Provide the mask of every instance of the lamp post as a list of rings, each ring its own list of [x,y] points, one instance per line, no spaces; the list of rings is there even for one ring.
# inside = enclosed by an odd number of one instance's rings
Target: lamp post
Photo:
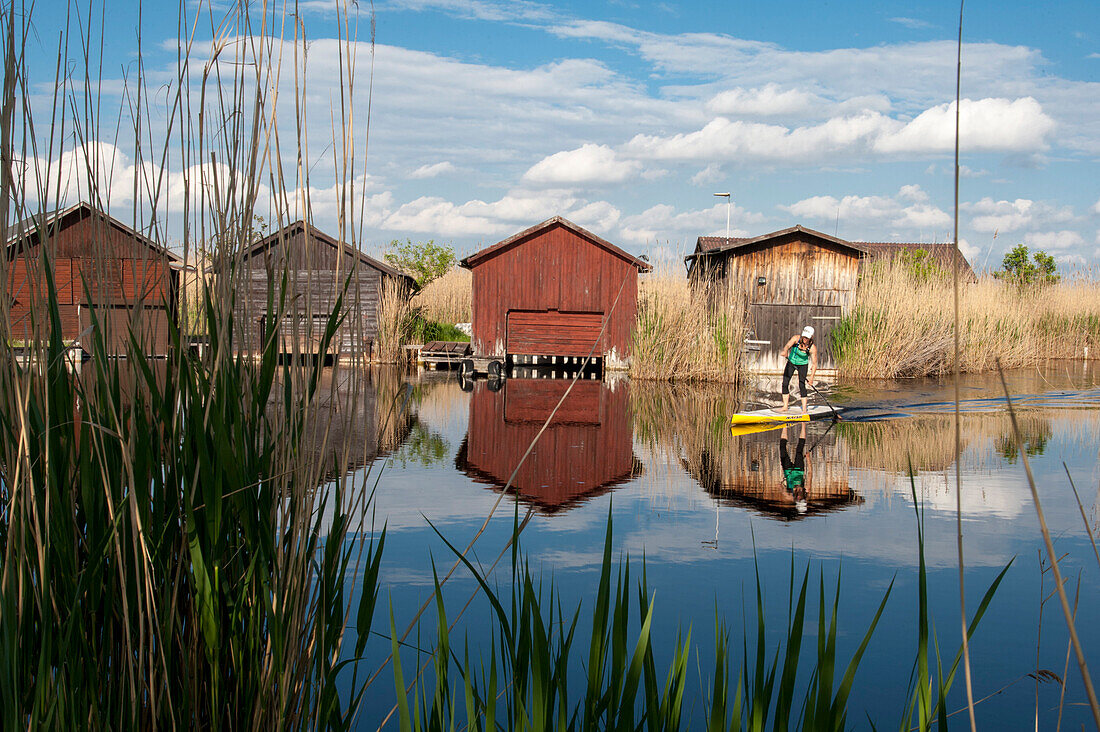
[[[731,196],[730,192],[725,192],[723,193],[714,193],[714,197],[724,197],[727,201],[727,217],[725,238],[728,240],[730,235],[730,222],[731,200]]]

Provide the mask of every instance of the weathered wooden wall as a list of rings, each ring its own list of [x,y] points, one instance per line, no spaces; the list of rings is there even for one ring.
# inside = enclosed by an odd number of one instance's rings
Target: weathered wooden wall
[[[600,327],[591,327],[592,315],[600,319],[610,312],[607,324],[596,345],[596,357],[628,358],[631,352],[631,336],[637,310],[637,268],[634,264],[586,239],[565,226],[555,224],[515,243],[473,266],[473,293],[472,308],[474,349],[476,354],[499,356],[514,354],[587,356]],[[520,312],[527,330],[512,329],[513,342],[509,344],[509,313]],[[554,332],[549,343],[530,331],[530,326],[547,333]],[[558,352],[538,353],[534,349],[549,346],[556,348]]]
[[[277,236],[277,240],[256,253],[243,257],[234,310],[238,345],[243,350],[259,350],[265,330],[273,325],[273,313],[269,313],[269,285],[277,301],[284,273],[287,279],[287,291],[280,328],[281,350],[286,353],[315,353],[338,297],[343,293],[342,311],[346,314],[330,345],[330,352],[342,355],[372,354],[378,332],[384,273],[353,253],[330,245],[301,226],[296,226]]]
[[[859,253],[797,232],[786,236],[712,255],[708,258],[714,268],[711,274],[719,286],[725,288],[731,296],[752,303],[818,305],[835,305],[847,310],[854,301],[859,275]],[[767,283],[762,286],[757,283],[759,277],[764,277]]]
[[[9,298],[11,339],[24,342],[36,337],[35,328],[44,333],[49,321],[46,306],[46,281],[42,258],[43,246],[47,252],[46,260],[52,271],[64,341],[81,341],[89,351],[92,339],[86,331],[96,322],[102,330],[108,355],[128,354],[130,331],[134,333],[147,355],[165,355],[168,347],[168,325],[177,315],[178,272],[171,267],[172,258],[150,247],[133,233],[108,221],[105,216],[84,207],[78,207],[52,223],[44,240],[35,231],[8,251],[6,294]]]
[[[633,453],[629,408],[629,383],[619,383],[613,391],[600,381],[578,381],[516,476],[511,489],[525,502],[546,513],[561,511],[607,491],[638,474],[641,467]],[[570,384],[569,380],[539,379],[508,379],[501,391],[492,392],[484,381],[477,381],[470,399],[469,431],[456,461],[457,467],[478,481],[502,489],[540,429]]]

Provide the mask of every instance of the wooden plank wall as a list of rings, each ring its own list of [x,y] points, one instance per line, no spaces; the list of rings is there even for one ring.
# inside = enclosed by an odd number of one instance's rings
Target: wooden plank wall
[[[91,323],[90,308],[97,308],[106,336],[108,354],[123,355],[129,351],[128,326],[137,325],[139,339],[148,355],[164,355],[167,351],[167,324],[177,313],[178,274],[170,266],[170,258],[97,215],[88,215],[78,211],[60,220],[45,243],[49,250],[62,327],[62,338],[68,341],[78,340]],[[45,278],[41,269],[41,242],[33,238],[8,262],[7,293],[9,297],[11,338],[24,341],[34,338],[31,322],[37,320],[41,329],[48,326],[48,312],[45,308]]]
[[[726,256],[725,271],[720,274],[731,294],[740,294],[750,303],[821,305],[839,306],[846,311],[853,303],[859,275],[859,259],[854,252],[823,241],[797,235],[789,235],[767,246],[756,246],[734,251]],[[756,283],[759,277],[766,278],[766,284],[761,286]]]
[[[312,240],[300,229],[279,243],[268,247],[262,254],[245,260],[235,307],[235,317],[239,347],[245,350],[259,350],[265,328],[269,322],[268,303],[268,285],[273,282],[276,299],[285,268],[287,275],[287,292],[282,327],[283,352],[309,352],[319,343],[328,319],[350,275],[351,280],[341,305],[346,315],[333,340],[331,351],[345,355],[370,353],[377,338],[383,283],[383,273],[349,253],[337,250],[325,242]]]
[[[473,341],[477,355],[505,356],[507,352],[507,320],[509,311],[557,311],[563,313],[612,314],[605,330],[602,357],[614,350],[619,358],[629,357],[631,349],[631,334],[637,310],[637,270],[633,265],[562,226],[555,225],[513,245],[504,251],[473,266]],[[611,308],[618,294],[618,302],[613,312]]]
[[[601,494],[636,474],[636,459],[633,453],[629,406],[629,383],[620,383],[613,391],[601,382],[579,381],[574,387],[554,422],[549,426],[520,470],[512,484],[522,500],[547,513],[565,510],[584,500]],[[470,401],[470,415],[464,455],[459,455],[460,468],[480,482],[502,489],[546,419],[569,385],[569,380],[542,380],[508,379],[500,392],[491,391],[484,380],[476,382]]]

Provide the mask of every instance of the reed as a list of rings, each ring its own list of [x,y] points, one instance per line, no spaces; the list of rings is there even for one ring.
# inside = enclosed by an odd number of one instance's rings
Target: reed
[[[694,727],[693,701],[687,690],[691,656],[701,668],[704,657],[713,658],[710,698],[702,700],[700,715],[709,730],[766,729],[844,729],[855,676],[891,594],[889,587],[839,679],[837,649],[839,606],[839,576],[830,603],[823,575],[818,582],[816,628],[807,615],[812,606],[808,566],[799,585],[793,558],[788,581],[790,616],[778,629],[765,616],[763,582],[756,571],[752,639],[746,637],[737,674],[730,672],[735,655],[724,619],[716,617],[713,649],[703,652],[693,644],[691,631],[678,633],[670,648],[661,648],[662,640],[651,635],[658,607],[647,583],[644,566],[634,587],[629,560],[612,562],[612,523],[609,515],[600,574],[590,604],[564,610],[553,585],[533,575],[519,547],[519,517],[513,527],[511,574],[505,590],[497,590],[479,568],[447,541],[486,596],[492,637],[488,654],[471,656],[469,647],[452,642],[442,584],[435,582],[436,625],[426,663],[416,653],[417,667],[428,666],[432,672],[406,685],[405,663],[391,610],[391,632],[399,729],[406,731],[430,729],[629,729],[676,730]],[[817,644],[803,668],[803,639],[816,633]],[[658,668],[656,655],[663,650],[669,657],[668,667]]]
[[[986,276],[974,284],[964,285],[960,297],[960,367],[963,372],[991,372],[998,357],[1006,368],[1031,367],[1053,359],[1100,358],[1100,282],[1087,278],[1069,279],[1055,285],[1027,288]],[[952,370],[954,321],[951,279],[940,276],[916,277],[903,260],[875,265],[863,276],[853,310],[832,331],[832,344],[841,372],[852,377],[888,378],[945,374]]]
[[[735,383],[740,379],[742,371],[741,353],[744,330],[745,313],[740,301],[710,303],[704,298],[695,294],[686,277],[670,268],[656,270],[640,280],[638,298],[638,314],[633,337],[633,351],[630,369],[631,377],[637,379],[675,381],[713,381]]]
[[[331,418],[354,408],[367,385],[359,368],[330,372],[345,381],[335,398],[324,396],[322,361],[345,310],[338,292],[320,322],[316,350],[282,358],[280,324],[296,294],[288,276],[273,278],[265,303],[271,326],[262,333],[245,327],[237,297],[250,280],[239,255],[251,242],[255,210],[265,178],[309,191],[309,181],[288,176],[281,166],[274,96],[283,62],[267,26],[275,7],[231,8],[221,17],[208,59],[194,60],[184,31],[177,80],[149,91],[140,57],[127,79],[126,109],[117,115],[104,110],[93,50],[103,45],[84,21],[101,13],[94,3],[75,14],[63,39],[46,119],[35,119],[36,106],[23,104],[40,84],[25,67],[24,43],[35,35],[33,5],[7,4],[0,21],[5,63],[0,116],[0,238],[8,245],[15,219],[47,220],[47,210],[74,203],[49,184],[66,174],[104,212],[112,205],[98,194],[125,189],[132,193],[130,227],[167,246],[168,212],[183,209],[170,227],[183,240],[182,260],[196,263],[194,241],[209,242],[222,274],[206,287],[190,277],[183,326],[206,334],[209,346],[200,354],[192,352],[185,331],[169,322],[166,359],[146,360],[141,307],[172,305],[138,298],[132,304],[126,358],[107,357],[111,324],[97,319],[103,290],[86,278],[79,284],[93,324],[77,338],[92,357],[84,363],[66,340],[51,262],[56,233],[40,229],[42,258],[20,255],[33,283],[30,330],[13,353],[9,298],[0,298],[0,686],[0,727],[73,729],[228,728],[301,729],[352,727],[359,697],[342,692],[363,685],[340,659],[360,656],[371,627],[384,534],[372,535],[367,507],[375,471],[347,472],[377,450],[368,432],[345,430]],[[132,132],[133,181],[108,180],[101,171],[101,123],[121,142]],[[290,124],[298,133],[282,139],[292,159],[308,159],[301,105]],[[336,118],[335,157],[354,161],[347,118]],[[85,261],[106,262],[114,242],[99,234],[86,242]],[[149,127],[151,98],[167,111],[165,138],[155,142]],[[281,224],[300,211],[290,193],[271,203]],[[59,171],[73,138],[88,167]],[[365,577],[362,596],[354,602],[347,576]],[[180,4],[181,28],[196,22],[192,6]],[[337,174],[339,189],[355,176],[353,163]],[[12,259],[0,257],[0,282],[7,283]],[[341,64],[351,51],[344,37]],[[300,82],[297,65],[286,74]]]
[[[376,359],[384,363],[404,363],[405,359],[404,345],[409,342],[409,338],[412,332],[414,313],[410,305],[408,294],[403,285],[383,284],[379,307]]]
[[[429,282],[412,298],[412,306],[427,320],[445,324],[470,323],[472,316],[471,296],[472,286],[472,274],[469,270],[459,267],[453,267],[443,275]]]

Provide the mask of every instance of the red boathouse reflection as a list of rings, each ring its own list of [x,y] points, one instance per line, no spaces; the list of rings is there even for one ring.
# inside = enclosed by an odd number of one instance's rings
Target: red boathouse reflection
[[[531,453],[519,469],[508,490],[535,509],[548,514],[567,510],[641,474],[642,465],[633,452],[629,407],[629,384],[624,380],[612,388],[601,381],[578,380]],[[530,445],[572,382],[567,379],[508,379],[497,392],[490,389],[487,382],[477,381],[470,397],[469,431],[456,457],[456,467],[476,481],[503,490]]]

